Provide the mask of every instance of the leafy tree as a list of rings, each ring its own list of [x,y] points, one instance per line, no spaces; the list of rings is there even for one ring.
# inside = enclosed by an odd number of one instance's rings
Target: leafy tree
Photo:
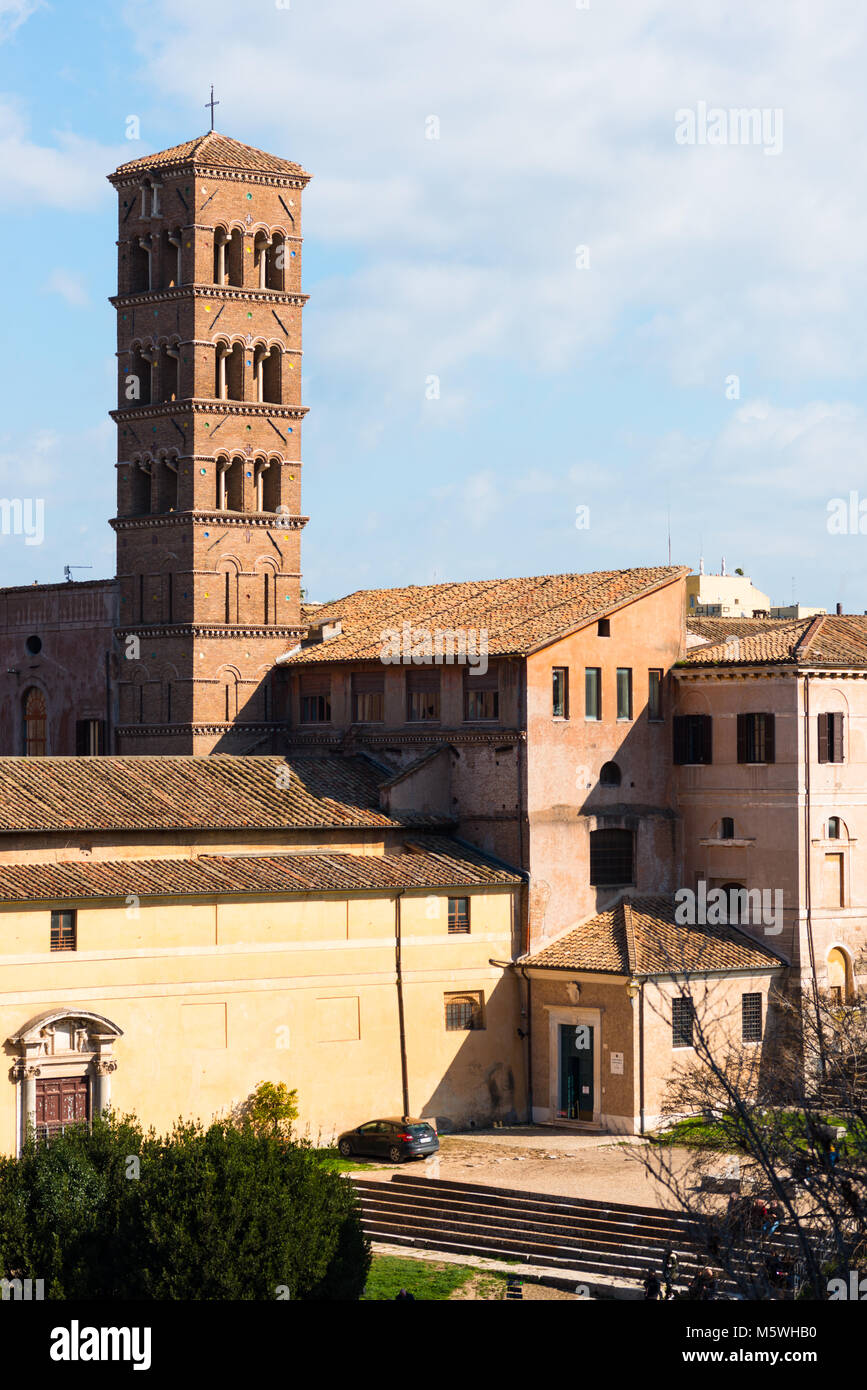
[[[298,1115],[297,1090],[289,1088],[285,1082],[275,1082],[261,1081],[247,1099],[235,1109],[233,1117],[240,1125],[249,1124],[256,1134],[269,1134],[280,1137],[290,1138],[293,1125]]]
[[[322,1167],[308,1145],[222,1121],[209,1125],[178,1121],[168,1137],[143,1132],[134,1117],[108,1114],[39,1143],[29,1141],[20,1159],[0,1159],[0,1269],[5,1277],[44,1278],[48,1298],[123,1298],[244,1300],[293,1299],[357,1299],[363,1291],[370,1260],[369,1244],[363,1234],[352,1184]]]

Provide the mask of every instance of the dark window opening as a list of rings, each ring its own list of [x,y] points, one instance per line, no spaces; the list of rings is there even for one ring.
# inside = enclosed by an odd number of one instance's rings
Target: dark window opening
[[[597,630],[597,637],[610,637],[610,620],[606,618],[598,619]]]
[[[610,887],[631,885],[634,881],[634,833],[629,829],[598,829],[590,833],[590,883],[594,886]]]
[[[747,1042],[762,1041],[762,997],[760,993],[744,993],[742,997],[742,1041]]]
[[[42,641],[40,637],[36,635],[31,635],[26,640],[25,644],[27,652],[32,655],[38,655],[42,648]]]
[[[552,671],[552,717],[557,718],[568,718],[568,667],[554,667]]]
[[[45,756],[47,752],[47,718],[45,697],[39,689],[31,688],[24,697],[25,757]]]
[[[832,839],[841,839],[840,827],[841,823],[839,817],[830,817],[828,821],[827,832],[827,838]]]
[[[648,718],[653,721],[659,721],[663,720],[662,697],[662,685],[663,673],[661,669],[651,669],[648,673]]]
[[[322,723],[331,721],[331,707],[330,696],[323,694],[302,695],[301,700],[300,723]]]
[[[105,754],[105,739],[106,721],[102,719],[76,720],[76,756],[98,756]]]
[[[440,720],[440,671],[408,671],[406,678],[406,717],[409,722],[434,722]]]
[[[722,817],[720,824],[720,838],[724,840],[730,840],[734,838],[734,823],[733,818],[727,817]]]
[[[694,1010],[692,999],[684,997],[672,999],[672,1047],[693,1047]]]
[[[842,763],[844,759],[843,736],[843,714],[838,712],[830,712],[818,714],[818,762],[823,763]]]
[[[712,760],[712,720],[710,715],[695,714],[691,715],[674,716],[673,725],[673,760],[677,765],[692,764],[710,764]]]
[[[739,763],[773,763],[775,759],[775,718],[773,714],[759,713],[749,713],[737,715],[737,759]]]
[[[621,785],[621,772],[619,766],[614,762],[606,762],[602,767],[600,773],[600,785],[617,787]]]

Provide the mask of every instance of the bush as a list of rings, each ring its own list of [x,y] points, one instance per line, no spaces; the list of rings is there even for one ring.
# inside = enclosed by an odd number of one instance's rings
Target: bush
[[[6,1277],[44,1278],[47,1298],[116,1298],[266,1300],[281,1296],[296,1299],[357,1299],[363,1291],[370,1259],[351,1183],[322,1168],[308,1145],[221,1121],[208,1126],[180,1121],[166,1138],[143,1132],[134,1117],[96,1116],[91,1127],[75,1126],[45,1143],[28,1143],[20,1159],[0,1159],[0,1267]]]

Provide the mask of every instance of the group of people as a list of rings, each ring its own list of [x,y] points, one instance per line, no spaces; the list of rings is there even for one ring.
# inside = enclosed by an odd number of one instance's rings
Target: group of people
[[[709,1301],[716,1299],[718,1292],[717,1280],[710,1266],[697,1271],[684,1294],[677,1294],[677,1286],[679,1267],[678,1258],[670,1243],[666,1246],[663,1256],[661,1271],[659,1275],[652,1271],[646,1277],[643,1284],[645,1300],[655,1300],[666,1301],[680,1296],[690,1300]]]

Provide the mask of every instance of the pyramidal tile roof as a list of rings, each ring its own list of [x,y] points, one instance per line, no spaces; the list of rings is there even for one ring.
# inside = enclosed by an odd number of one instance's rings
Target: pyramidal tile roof
[[[112,181],[140,171],[202,166],[211,169],[239,170],[307,180],[311,177],[299,164],[268,153],[214,131],[209,132],[175,146],[122,164],[108,177]]]
[[[767,620],[739,620],[731,625],[731,632],[725,632],[727,619],[703,620],[719,624],[714,633],[697,626],[695,620],[688,620],[688,628],[709,639],[704,645],[691,646],[680,666],[731,666],[784,664],[803,666],[867,666],[867,615],[818,615],[768,624]],[[758,623],[755,629],[746,625],[752,622]],[[736,642],[726,641],[726,637],[737,638]]]
[[[687,567],[660,566],[578,574],[559,574],[507,579],[479,580],[389,589],[359,590],[339,600],[323,604],[311,615],[312,631],[339,625],[337,634],[286,653],[278,660],[282,666],[324,662],[381,659],[385,629],[401,630],[404,623],[419,629],[486,633],[489,656],[525,654],[642,595],[688,575]]]
[[[520,958],[523,965],[543,968],[647,976],[715,973],[733,970],[769,970],[788,964],[784,957],[733,925],[685,925],[675,922],[675,899],[668,895],[626,896],[533,954]]]

